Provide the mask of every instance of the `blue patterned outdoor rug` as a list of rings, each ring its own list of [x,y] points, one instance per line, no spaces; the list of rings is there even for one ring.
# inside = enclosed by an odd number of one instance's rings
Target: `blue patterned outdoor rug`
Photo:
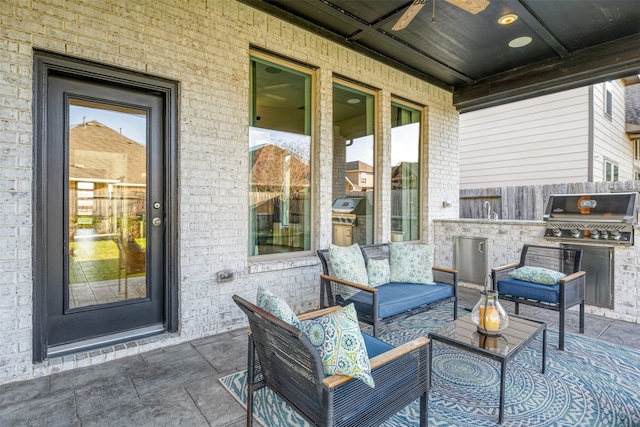
[[[640,351],[598,341],[576,334],[566,333],[564,353],[557,348],[557,331],[549,329],[547,339],[547,359],[546,374],[541,374],[541,336],[533,341],[507,365],[504,419],[504,426],[598,426],[627,427],[640,426]],[[498,417],[500,374],[498,362],[436,342],[434,348],[432,375],[432,388],[429,394],[429,426],[452,426],[461,427],[496,426]],[[380,338],[394,346],[439,328],[452,318],[452,306],[444,306],[381,327]],[[255,394],[254,414],[257,420],[267,427],[284,426],[308,426],[307,422],[271,391],[265,388]],[[221,382],[242,405],[246,404],[246,376],[244,371],[221,378]],[[383,426],[392,427],[418,426],[419,408],[416,401],[387,421]]]

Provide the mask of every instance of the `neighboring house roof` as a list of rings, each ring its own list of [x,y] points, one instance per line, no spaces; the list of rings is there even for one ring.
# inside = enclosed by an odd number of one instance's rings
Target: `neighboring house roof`
[[[640,84],[634,84],[626,87],[626,122],[638,125],[640,125]]]
[[[70,178],[76,180],[100,180],[142,185],[146,184],[146,147],[122,135],[118,132],[94,120],[77,125],[70,129],[69,133],[70,147],[70,165],[69,170]]]
[[[626,122],[626,131],[631,139],[640,139],[640,83],[626,86],[625,112]]]
[[[366,172],[373,172],[373,166],[370,165],[364,162],[358,161],[353,161],[349,162],[345,162],[345,168],[347,172],[359,171]]]

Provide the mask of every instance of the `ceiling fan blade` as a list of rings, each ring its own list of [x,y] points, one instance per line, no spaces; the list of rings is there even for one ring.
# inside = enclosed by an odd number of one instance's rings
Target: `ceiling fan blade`
[[[287,98],[280,96],[267,93],[266,92],[263,96],[277,101],[282,102],[287,100]]]
[[[472,14],[476,14],[480,12],[484,11],[489,4],[489,0],[444,0]]]
[[[403,14],[395,24],[392,28],[393,31],[398,31],[404,29],[414,18],[417,14],[427,2],[429,0],[413,0],[413,3],[407,8]]]
[[[277,90],[287,88],[291,86],[291,83],[282,83],[280,84],[276,84],[262,87],[262,90],[268,90],[266,91],[273,90]]]

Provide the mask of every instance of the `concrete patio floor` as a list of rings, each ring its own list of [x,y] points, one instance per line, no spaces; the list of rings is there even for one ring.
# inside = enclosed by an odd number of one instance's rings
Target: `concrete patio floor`
[[[231,332],[196,340],[130,357],[33,380],[0,386],[0,426],[178,426],[245,426],[245,409],[220,385],[219,378],[246,368],[246,330],[242,328]],[[640,349],[640,325],[587,315],[584,335],[604,341]],[[551,328],[557,328],[557,312],[522,306],[521,314],[546,320]],[[460,287],[459,306],[472,307],[478,299],[478,290]],[[574,311],[567,315],[567,332],[577,333],[578,315]],[[557,346],[557,342],[549,341],[550,346]]]

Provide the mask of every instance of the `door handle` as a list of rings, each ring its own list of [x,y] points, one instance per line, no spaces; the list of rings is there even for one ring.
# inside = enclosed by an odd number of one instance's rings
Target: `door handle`
[[[484,253],[484,246],[485,246],[484,242],[480,242],[478,246],[478,250],[480,253]]]
[[[158,227],[162,224],[162,220],[160,218],[156,217],[157,218],[153,218],[152,223],[154,226]]]

